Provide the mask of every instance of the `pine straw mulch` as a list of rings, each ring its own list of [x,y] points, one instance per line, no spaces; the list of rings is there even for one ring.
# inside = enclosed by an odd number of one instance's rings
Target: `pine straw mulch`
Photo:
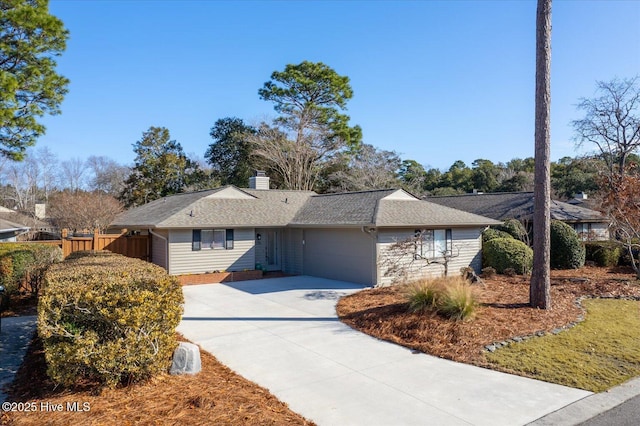
[[[309,421],[293,412],[267,390],[241,377],[220,363],[209,353],[201,351],[202,371],[194,376],[173,376],[165,374],[146,382],[112,390],[87,386],[72,390],[57,389],[46,375],[46,365],[40,340],[35,337],[9,391],[9,401],[35,403],[38,408],[42,403],[63,404],[65,410],[61,412],[42,412],[39,407],[37,412],[0,412],[0,425],[70,425],[74,424],[91,425],[181,425],[185,424],[202,425],[214,424],[219,425],[314,425]],[[78,402],[81,409],[86,402],[90,410],[83,412],[66,411],[66,403]],[[179,340],[187,340],[179,336]]]
[[[551,310],[540,310],[529,307],[529,276],[510,277],[499,275],[484,280],[485,286],[477,286],[480,303],[474,320],[465,322],[446,320],[439,316],[408,312],[402,286],[383,287],[362,291],[340,299],[337,309],[340,319],[350,326],[365,333],[418,351],[453,360],[487,367],[491,367],[484,359],[483,350],[486,345],[516,337],[528,336],[540,332],[547,332],[564,327],[578,320],[584,313],[576,299],[583,297],[640,297],[640,285],[630,268],[611,268],[584,267],[578,270],[551,271]]]

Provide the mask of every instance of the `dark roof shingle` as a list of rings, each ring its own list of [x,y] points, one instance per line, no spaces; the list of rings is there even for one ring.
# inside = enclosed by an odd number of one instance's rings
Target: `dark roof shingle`
[[[435,196],[427,197],[426,200],[437,204],[500,220],[513,219],[526,220],[531,219],[533,214],[534,196],[533,192],[516,192],[512,193],[490,193],[447,196]],[[569,222],[602,222],[606,220],[600,212],[552,199],[551,206],[551,218]]]
[[[484,226],[499,223],[492,219],[420,200],[403,190],[393,189],[319,195],[309,191],[263,190],[241,189],[231,186],[218,189],[176,195],[157,200],[122,213],[112,222],[111,227],[150,228],[256,227],[313,226],[339,227],[344,226],[384,226],[388,227],[439,226]]]

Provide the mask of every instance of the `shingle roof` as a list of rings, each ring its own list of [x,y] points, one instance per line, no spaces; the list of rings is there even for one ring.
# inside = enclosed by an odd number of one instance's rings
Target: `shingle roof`
[[[315,192],[305,191],[259,190],[245,189],[240,189],[231,186],[210,190],[174,195],[160,199],[122,213],[112,222],[111,226],[116,227],[163,228],[190,228],[218,226],[223,227],[246,226],[284,226],[288,224],[302,205]],[[247,196],[242,198],[212,198],[210,197],[226,188],[231,188]]]
[[[316,195],[310,198],[291,221],[291,225],[371,225],[375,224],[376,208],[379,200],[397,191],[393,189],[385,190],[363,191],[357,192]]]
[[[4,231],[23,230],[28,230],[29,228],[30,227],[0,218],[0,231]]]
[[[395,189],[319,195],[308,191],[291,191],[239,189],[232,186],[218,189],[178,195],[163,198],[120,214],[111,225],[115,227],[148,228],[190,228],[213,227],[326,226],[466,226],[473,225],[482,226],[498,223],[491,219],[420,200],[401,190]]]
[[[376,220],[376,226],[423,226],[425,225],[443,227],[467,226],[471,225],[484,226],[498,224],[498,221],[482,216],[456,209],[425,201],[385,200],[380,200]]]
[[[499,220],[504,220],[512,218],[523,220],[532,218],[534,196],[533,192],[516,192],[512,193],[498,193],[470,194],[450,196],[439,196],[426,197],[427,201]],[[551,218],[568,222],[602,222],[606,220],[600,212],[552,199],[551,206]]]
[[[0,219],[8,221],[20,225],[21,228],[28,227],[33,229],[44,228],[49,228],[52,226],[48,223],[43,221],[17,212],[10,209],[2,208],[0,211]]]

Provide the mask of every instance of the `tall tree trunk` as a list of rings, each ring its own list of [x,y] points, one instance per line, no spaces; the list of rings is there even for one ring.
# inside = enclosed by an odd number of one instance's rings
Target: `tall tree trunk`
[[[538,0],[537,6],[536,29],[536,77],[535,100],[535,167],[534,190],[533,242],[534,258],[533,271],[530,284],[530,306],[544,309],[551,309],[550,286],[550,107],[551,95],[550,91],[551,33],[551,6],[552,0]]]

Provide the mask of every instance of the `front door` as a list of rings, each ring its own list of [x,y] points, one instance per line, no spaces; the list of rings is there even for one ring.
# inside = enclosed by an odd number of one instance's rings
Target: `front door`
[[[269,271],[275,271],[281,269],[280,262],[279,232],[276,230],[265,230],[265,241],[264,241],[266,252],[266,269]]]

